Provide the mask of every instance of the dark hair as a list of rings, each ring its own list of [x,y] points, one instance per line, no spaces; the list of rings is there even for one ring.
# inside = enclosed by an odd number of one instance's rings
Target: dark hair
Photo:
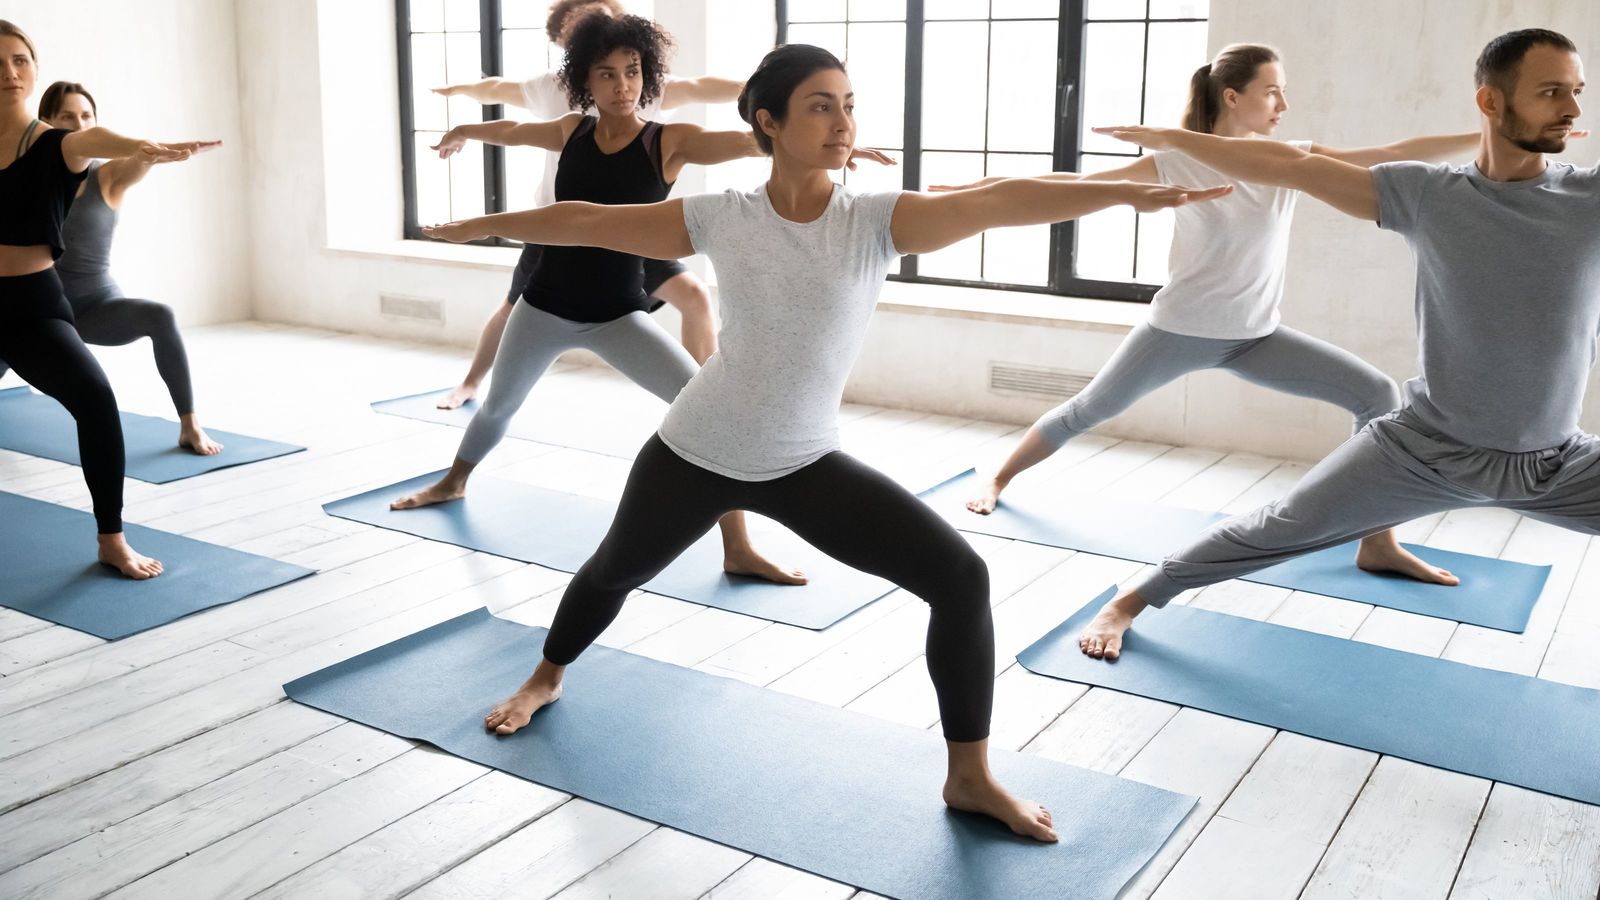
[[[8,20],[0,19],[0,36],[11,36],[20,39],[27,48],[32,59],[37,63],[38,55],[33,43],[27,34],[19,27]]]
[[[1488,43],[1478,57],[1475,68],[1475,81],[1478,86],[1492,86],[1509,95],[1514,90],[1521,61],[1533,47],[1543,45],[1571,52],[1577,52],[1575,44],[1562,34],[1548,29],[1533,28],[1512,31],[1495,38]]]
[[[1196,70],[1191,79],[1189,98],[1182,118],[1182,127],[1187,130],[1204,133],[1212,133],[1223,107],[1223,92],[1228,89],[1242,91],[1256,76],[1261,65],[1279,61],[1279,54],[1270,46],[1255,44],[1233,44],[1224,48],[1212,62]]]
[[[647,18],[630,15],[614,18],[596,15],[588,17],[579,22],[569,37],[565,57],[557,77],[567,93],[571,109],[586,110],[595,104],[588,83],[591,68],[608,55],[619,49],[632,50],[639,55],[643,84],[637,105],[643,107],[661,96],[668,70],[667,59],[673,45],[672,38]]]
[[[613,17],[621,17],[627,13],[618,0],[559,0],[551,5],[546,24],[547,37],[553,43],[560,43],[563,31],[567,26],[569,17],[575,12],[585,7],[598,5],[607,7]]]
[[[88,102],[94,114],[98,117],[97,105],[93,97],[81,83],[58,81],[51,84],[41,96],[38,111],[38,118],[49,121],[59,114],[68,95],[77,94],[83,96]]]
[[[831,70],[846,71],[845,65],[828,50],[808,44],[789,44],[778,47],[767,54],[746,81],[737,101],[737,109],[742,119],[752,127],[754,138],[763,153],[770,155],[772,151],[772,138],[761,129],[756,117],[757,110],[765,109],[779,124],[786,120],[790,98],[801,83],[818,72]]]

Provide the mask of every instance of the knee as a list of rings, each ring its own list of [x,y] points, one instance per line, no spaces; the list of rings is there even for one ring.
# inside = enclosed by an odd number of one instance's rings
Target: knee
[[[990,576],[986,563],[980,555],[966,545],[961,552],[951,554],[946,570],[941,573],[941,583],[945,585],[946,594],[963,605],[987,612],[990,602]]]
[[[705,285],[698,279],[681,279],[670,298],[664,298],[686,319],[708,319],[712,313],[710,294]]]
[[[1379,415],[1390,412],[1400,407],[1402,400],[1400,389],[1395,380],[1382,373],[1376,373],[1369,390],[1369,395],[1372,399],[1372,409],[1374,413]]]
[[[152,303],[145,309],[145,319],[149,332],[153,335],[165,335],[177,333],[177,321],[175,313],[171,307],[165,304],[157,303]]]

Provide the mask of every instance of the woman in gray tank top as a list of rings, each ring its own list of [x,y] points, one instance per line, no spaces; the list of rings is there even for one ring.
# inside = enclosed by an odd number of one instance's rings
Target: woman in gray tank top
[[[172,308],[150,300],[126,298],[109,273],[109,256],[123,193],[147,175],[152,165],[133,157],[92,165],[62,227],[66,249],[55,265],[74,313],[76,330],[88,345],[119,346],[147,337],[152,341],[157,370],[167,387],[180,421],[179,446],[201,455],[214,455],[224,448],[203,431],[196,416],[187,357]],[[39,118],[58,128],[76,132],[97,125],[95,100],[80,83],[55,82],[41,95]],[[6,370],[0,361],[0,376]]]

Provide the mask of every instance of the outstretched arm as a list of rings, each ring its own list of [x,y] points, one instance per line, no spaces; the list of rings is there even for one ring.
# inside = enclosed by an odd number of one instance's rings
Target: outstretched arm
[[[1116,205],[1127,204],[1144,213],[1192,202],[1208,200],[1228,194],[1231,186],[1201,190],[1130,182],[1070,181],[1016,178],[969,190],[938,194],[902,193],[893,215],[891,229],[896,248],[903,254],[930,253],[991,228],[1053,223],[1070,220]]]
[[[483,105],[507,104],[525,107],[525,99],[522,91],[521,82],[505,78],[491,77],[477,82],[432,88],[433,92],[447,97],[454,96],[463,96]]]
[[[1150,183],[1158,182],[1160,176],[1153,157],[1146,155],[1129,164],[1101,172],[1089,174],[1070,172],[1052,172],[1034,177],[1051,181],[1119,181],[1123,180]],[[966,185],[930,185],[928,191],[938,193],[983,187],[1006,180],[1008,176],[992,176]]]
[[[467,242],[496,236],[539,245],[596,247],[653,259],[676,259],[694,255],[695,251],[689,236],[680,199],[670,199],[659,203],[636,205],[607,205],[573,201],[559,202],[542,208],[495,214],[421,229],[427,236],[455,242]]]
[[[761,156],[762,152],[751,131],[710,131],[691,123],[674,123],[665,126],[662,136],[663,164],[664,173],[668,181],[675,181],[682,167],[689,164],[710,166],[742,158]],[[846,165],[852,172],[856,169],[858,160],[866,160],[889,166],[898,164],[893,158],[879,151],[868,148],[854,148]]]
[[[1377,221],[1379,211],[1377,192],[1371,172],[1365,168],[1325,156],[1307,152],[1278,141],[1220,137],[1181,129],[1140,126],[1094,128],[1098,132],[1152,149],[1177,150],[1230,177],[1252,182],[1301,190],[1356,218]]]
[[[661,108],[670,109],[692,104],[709,104],[735,102],[743,88],[743,82],[714,76],[702,76],[697,78],[679,79],[669,79],[663,87]]]
[[[1481,137],[1478,131],[1458,134],[1416,137],[1385,145],[1348,149],[1338,149],[1315,144],[1311,148],[1312,153],[1366,168],[1383,163],[1406,161],[1441,162],[1471,154],[1478,148]]]
[[[221,141],[200,141],[164,144],[122,136],[102,127],[95,127],[67,135],[62,139],[61,150],[66,166],[73,172],[82,172],[93,159],[117,159],[132,158],[148,164],[182,161],[200,152],[220,146]]]
[[[432,149],[439,151],[441,158],[448,158],[463,149],[467,141],[476,140],[483,143],[504,146],[530,146],[559,152],[581,118],[581,114],[573,113],[556,120],[544,122],[519,122],[512,120],[498,120],[489,122],[464,124],[450,129]]]

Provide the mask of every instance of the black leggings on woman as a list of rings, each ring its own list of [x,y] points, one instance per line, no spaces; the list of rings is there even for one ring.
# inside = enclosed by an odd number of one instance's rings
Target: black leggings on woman
[[[834,559],[887,580],[927,601],[931,609],[926,645],[927,663],[938,699],[945,738],[961,742],[983,740],[989,733],[994,674],[994,642],[987,566],[969,544],[928,506],[886,476],[841,452],[833,452],[794,473],[772,480],[748,483],[719,475],[683,460],[657,437],[651,437],[635,461],[612,525],[597,551],[576,574],[565,593],[546,639],[543,655],[553,664],[568,665],[612,623],[629,593],[651,579],[704,534],[727,512],[743,509],[773,518]]]
[[[74,312],[76,329],[86,344],[105,346],[121,346],[146,337],[151,338],[157,370],[167,387],[176,412],[181,417],[194,412],[193,390],[186,353],[172,308],[154,301],[117,296]],[[6,372],[7,364],[4,357],[0,357],[0,377]]]
[[[98,532],[102,534],[121,533],[122,490],[125,464],[124,445],[117,404],[107,377],[74,328],[72,312],[53,268],[25,276],[0,277],[0,355],[26,382],[61,403],[76,420],[82,469],[91,494]]]

